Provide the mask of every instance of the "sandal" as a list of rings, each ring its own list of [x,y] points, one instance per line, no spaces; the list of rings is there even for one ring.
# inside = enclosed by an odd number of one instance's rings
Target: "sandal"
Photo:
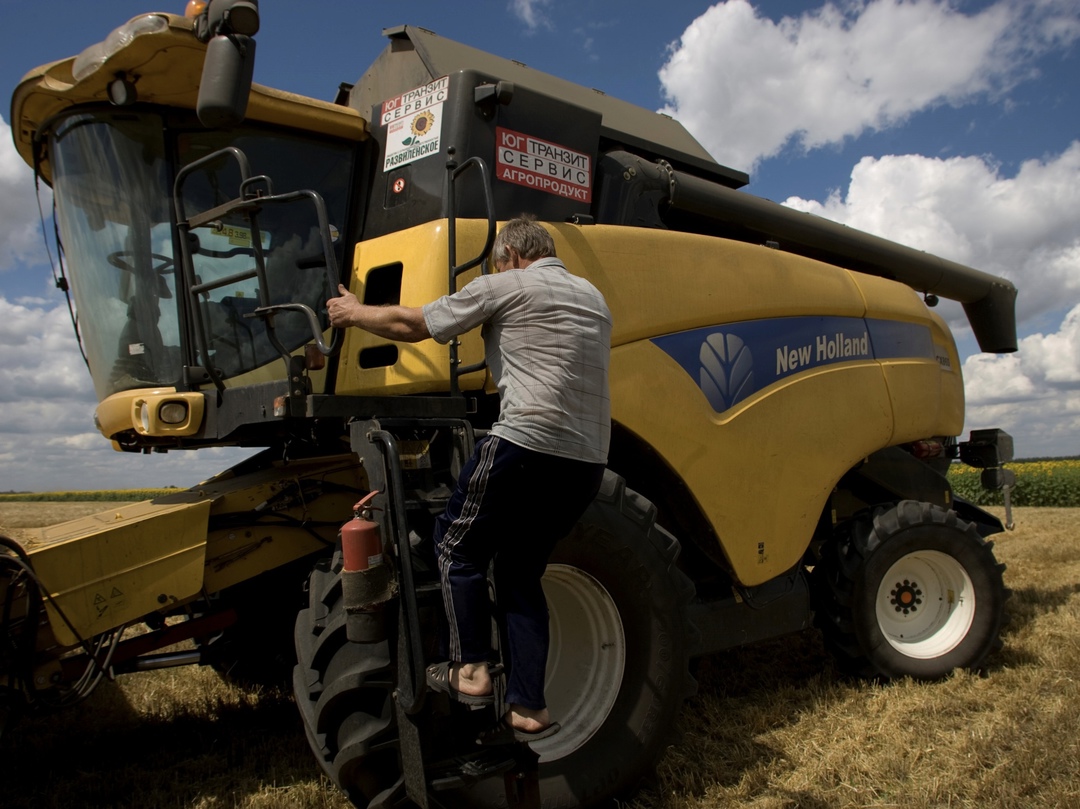
[[[538,741],[552,736],[561,730],[561,725],[554,721],[544,728],[534,732],[530,732],[515,728],[510,723],[505,715],[494,727],[481,733],[476,740],[478,745],[485,746],[507,745],[517,743],[528,743]]]
[[[450,679],[452,664],[451,660],[427,666],[426,673],[426,680],[428,687],[434,691],[447,694],[450,698],[469,706],[480,707],[494,704],[495,698],[494,693],[479,695],[466,694],[453,687]]]

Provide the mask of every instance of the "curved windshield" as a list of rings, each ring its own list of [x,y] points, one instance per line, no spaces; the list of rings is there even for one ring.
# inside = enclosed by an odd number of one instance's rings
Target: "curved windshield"
[[[312,189],[324,199],[332,235],[340,234],[345,218],[352,157],[351,146],[247,126],[230,133],[167,127],[160,115],[95,110],[66,117],[54,130],[50,155],[60,231],[84,345],[99,400],[125,389],[179,384],[185,365],[211,364],[220,377],[233,377],[270,363],[312,340],[311,326],[300,312],[279,312],[271,320],[251,314],[260,305],[302,303],[319,313],[336,289],[328,275],[315,209],[308,198],[259,210],[254,222],[245,214],[230,214],[190,232],[193,295],[180,270],[171,200],[174,170],[231,144],[247,154],[253,173],[268,176],[275,194]],[[184,187],[185,216],[193,216],[239,197],[239,174],[234,163],[219,161],[190,176]],[[197,355],[193,343],[194,325],[183,320],[196,310],[205,351]],[[343,240],[337,238],[333,246],[339,266],[343,259]],[[254,271],[257,251],[263,255],[262,281]],[[320,326],[329,327],[323,312]]]
[[[65,119],[54,132],[51,158],[60,232],[79,318],[80,331],[99,399],[123,389],[176,383],[182,368],[180,333],[176,303],[176,278],[168,197],[169,182],[160,120],[136,115],[78,115]]]

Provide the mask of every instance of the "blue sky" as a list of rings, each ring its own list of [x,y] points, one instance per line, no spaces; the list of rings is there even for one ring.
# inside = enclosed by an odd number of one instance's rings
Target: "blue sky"
[[[381,29],[405,23],[421,27],[680,119],[719,161],[751,174],[750,192],[1010,278],[1019,288],[1021,351],[1008,356],[979,355],[958,307],[942,303],[965,359],[969,429],[1000,425],[1015,435],[1019,456],[1080,455],[1080,5],[1074,0],[799,0],[668,1],[661,6],[642,0],[517,0],[460,4],[436,0],[263,2],[256,82],[328,100],[341,82],[354,82],[384,47]],[[94,395],[74,342],[62,294],[54,289],[38,221],[31,171],[13,153],[6,103],[0,117],[0,491],[190,485],[238,459],[237,451],[211,450],[144,457],[116,454],[92,427]],[[185,0],[31,3],[0,0],[0,87],[9,95],[23,74],[40,63],[73,56],[137,14],[160,10],[182,13]]]

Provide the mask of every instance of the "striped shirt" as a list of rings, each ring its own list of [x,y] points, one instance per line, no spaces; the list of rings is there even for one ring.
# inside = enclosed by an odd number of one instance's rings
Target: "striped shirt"
[[[558,258],[540,258],[522,270],[510,270],[477,278],[456,293],[423,306],[424,318],[430,335],[441,344],[482,324],[486,361],[500,395],[500,417],[490,432],[523,447],[544,453],[595,463],[606,463],[610,436],[610,406],[608,378],[612,318],[602,294],[589,282],[570,273]]]

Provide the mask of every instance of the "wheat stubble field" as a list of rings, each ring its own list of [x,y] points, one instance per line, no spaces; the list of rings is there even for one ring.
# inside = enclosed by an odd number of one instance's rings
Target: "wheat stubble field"
[[[981,674],[958,673],[942,683],[896,682],[884,686],[843,680],[832,668],[815,632],[699,660],[695,669],[700,688],[681,716],[682,736],[662,760],[658,772],[624,809],[667,809],[879,807],[1079,807],[1080,798],[1080,509],[1025,508],[1016,510],[1016,531],[999,536],[995,549],[1013,593],[1004,648]],[[211,669],[185,668],[122,677],[102,685],[87,702],[56,716],[26,718],[0,738],[1,805],[9,809],[63,807],[345,807],[349,805],[322,776],[308,750],[294,707],[287,692],[251,691],[224,683]],[[0,531],[17,536],[22,529],[101,510],[102,503],[0,503]]]

